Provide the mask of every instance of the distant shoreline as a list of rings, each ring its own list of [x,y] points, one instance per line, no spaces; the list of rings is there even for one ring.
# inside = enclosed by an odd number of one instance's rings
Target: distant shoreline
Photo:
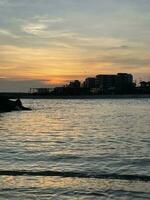
[[[0,93],[0,97],[5,97],[13,99],[19,98],[24,99],[133,99],[146,98],[150,98],[150,94],[135,94],[119,95],[71,95],[61,96],[40,95],[34,95],[26,93]]]
[[[80,100],[85,99],[85,100],[88,99],[86,100],[91,99],[138,99],[142,98],[147,99],[145,98],[150,98],[150,95],[92,95],[94,96],[86,95],[82,95],[80,96],[45,96],[45,97],[43,96],[31,97],[31,99],[61,99],[59,100],[64,99],[76,99]]]

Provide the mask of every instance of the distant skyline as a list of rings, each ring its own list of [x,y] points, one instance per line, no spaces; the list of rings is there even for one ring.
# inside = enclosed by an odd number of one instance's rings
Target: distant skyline
[[[23,1],[19,0],[0,0],[0,91],[26,91],[31,87],[47,87],[64,84],[74,79],[82,80],[88,76],[94,76],[97,74],[114,74],[120,72],[132,73],[137,81],[141,79],[146,80],[150,80],[150,18],[150,1],[148,0],[93,0],[27,0]]]

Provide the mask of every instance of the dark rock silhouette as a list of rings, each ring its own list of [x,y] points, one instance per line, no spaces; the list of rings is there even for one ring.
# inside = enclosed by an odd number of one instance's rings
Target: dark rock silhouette
[[[27,110],[31,110],[32,109],[23,106],[21,101],[22,100],[18,99],[15,101],[9,99],[5,97],[0,97],[0,112],[4,112],[17,111]]]

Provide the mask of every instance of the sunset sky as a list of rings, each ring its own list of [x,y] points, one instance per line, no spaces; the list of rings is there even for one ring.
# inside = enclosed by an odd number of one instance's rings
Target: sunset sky
[[[132,73],[138,81],[142,79],[146,80],[150,80],[150,0],[59,0],[0,0],[0,91],[23,91],[27,90],[31,87],[49,87],[54,85],[63,84],[73,79],[78,79],[82,80],[88,76],[94,76],[97,74],[106,73],[104,74],[123,72]]]

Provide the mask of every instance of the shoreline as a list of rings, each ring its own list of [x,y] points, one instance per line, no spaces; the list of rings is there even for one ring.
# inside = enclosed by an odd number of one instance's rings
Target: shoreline
[[[18,98],[25,99],[139,99],[141,98],[146,99],[150,98],[150,94],[134,94],[118,95],[76,95],[72,96],[74,95],[61,96],[39,95],[34,95],[26,93],[0,93],[0,97],[6,97],[10,99],[14,99]]]
[[[79,96],[45,96],[45,97],[43,96],[31,97],[31,99],[61,99],[59,100],[64,99],[75,99],[82,100],[82,99],[84,100],[88,99],[86,100],[91,99],[139,99],[141,98],[146,99],[150,98],[150,95],[97,95],[93,96],[87,95],[83,95]]]

